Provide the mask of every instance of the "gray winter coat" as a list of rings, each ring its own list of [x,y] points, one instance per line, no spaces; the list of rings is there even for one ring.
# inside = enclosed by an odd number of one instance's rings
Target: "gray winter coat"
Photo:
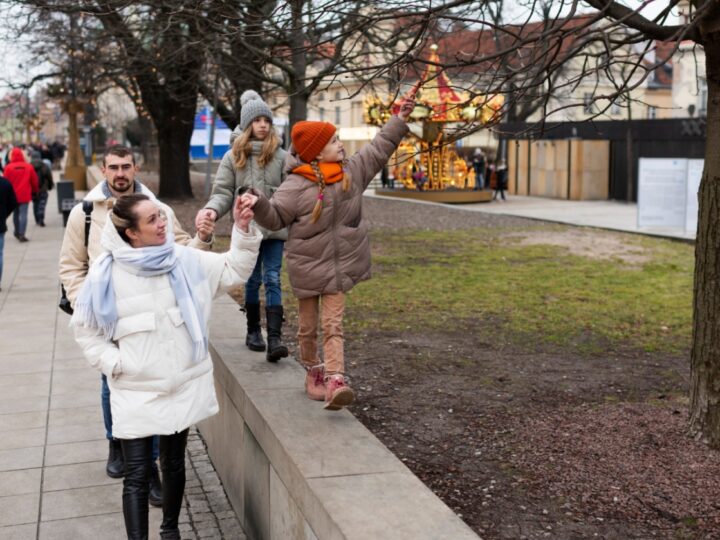
[[[253,191],[259,198],[254,208],[256,222],[270,230],[289,226],[289,237],[285,247],[289,279],[295,295],[300,299],[318,295],[349,291],[355,284],[370,277],[370,249],[367,224],[362,218],[362,201],[363,193],[371,180],[384,166],[408,131],[407,123],[394,116],[370,143],[348,159],[344,167],[351,176],[350,190],[342,191],[342,181],[327,185],[324,192],[323,210],[317,222],[311,224],[311,214],[318,197],[318,184],[290,171],[303,163],[292,151],[286,162],[287,178],[270,200],[258,190]]]
[[[256,159],[260,155],[263,142],[259,141],[252,141],[252,152],[243,169],[236,169],[231,149],[226,152],[221,162],[215,177],[211,196],[205,207],[217,211],[218,219],[231,210],[237,188],[244,186],[254,188],[263,193],[268,198],[272,197],[284,179],[283,165],[287,152],[281,148],[277,149],[271,161],[264,167],[260,167]],[[260,227],[264,240],[272,239],[287,240],[288,234],[287,229],[283,228],[276,231],[271,231]],[[234,140],[235,132],[231,138],[231,145]]]

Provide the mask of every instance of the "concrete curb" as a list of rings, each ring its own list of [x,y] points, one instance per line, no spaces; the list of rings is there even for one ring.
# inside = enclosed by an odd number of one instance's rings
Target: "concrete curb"
[[[321,403],[308,400],[303,391],[304,370],[290,358],[273,365],[265,361],[264,353],[251,353],[245,346],[243,325],[236,303],[228,298],[217,300],[214,310],[211,340],[220,413],[198,425],[211,458],[249,539],[277,540],[286,539],[393,539],[424,540],[449,539],[458,540],[479,538],[474,532],[348,411],[330,412],[324,410]]]

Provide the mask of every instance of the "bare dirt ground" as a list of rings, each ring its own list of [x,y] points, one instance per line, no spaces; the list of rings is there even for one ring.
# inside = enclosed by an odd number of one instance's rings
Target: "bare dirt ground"
[[[347,337],[346,354],[349,375],[359,397],[351,411],[418,476],[484,539],[573,539],[720,538],[720,455],[686,436],[687,415],[688,357],[631,350],[608,350],[598,355],[578,355],[575,351],[529,345],[520,348],[493,337],[492,320],[464,320],[440,334],[412,330],[389,333],[380,328]],[[518,218],[484,214],[443,207],[366,198],[364,210],[373,230],[398,227],[444,230],[482,227],[507,228],[511,234],[532,222]],[[565,233],[548,226],[548,234],[520,234],[528,242],[555,243],[585,257],[629,257],[632,262],[642,263],[644,255],[638,248],[624,249],[613,234],[569,227]],[[188,229],[201,200],[172,204]],[[285,339],[293,349],[296,322],[291,311],[285,330]]]

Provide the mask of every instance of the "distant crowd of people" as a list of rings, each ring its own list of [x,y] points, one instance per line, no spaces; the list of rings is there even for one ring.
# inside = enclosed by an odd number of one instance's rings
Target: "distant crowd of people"
[[[14,237],[20,242],[28,242],[26,234],[30,201],[33,203],[33,214],[36,224],[41,227],[45,227],[45,211],[49,192],[54,186],[52,172],[53,166],[58,166],[65,152],[65,147],[57,141],[49,145],[45,144],[27,145],[0,145],[0,291],[2,282],[4,239],[7,228],[6,221],[9,216],[13,216]]]

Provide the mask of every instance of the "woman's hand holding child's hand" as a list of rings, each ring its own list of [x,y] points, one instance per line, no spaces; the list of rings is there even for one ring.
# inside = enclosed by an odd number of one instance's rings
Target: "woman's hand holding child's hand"
[[[198,211],[195,220],[195,225],[199,238],[204,242],[209,242],[214,231],[217,214],[214,210],[205,208]]]
[[[243,197],[237,197],[233,212],[234,221],[237,227],[244,232],[249,232],[249,224],[255,215],[252,209],[243,202]]]
[[[247,192],[241,195],[239,199],[242,203],[243,208],[253,208],[258,200],[257,196]]]

